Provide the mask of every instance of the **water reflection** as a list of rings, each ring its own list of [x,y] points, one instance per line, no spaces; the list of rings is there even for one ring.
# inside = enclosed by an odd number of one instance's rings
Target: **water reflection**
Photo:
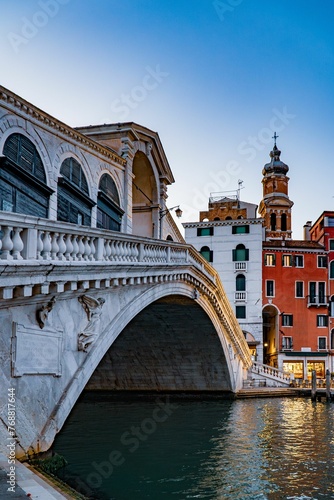
[[[158,499],[162,498],[183,499],[201,498],[237,500],[266,499],[270,500],[293,499],[334,499],[333,475],[334,409],[333,404],[317,403],[298,398],[290,399],[268,399],[233,401],[214,399],[198,400],[180,399],[171,402],[164,412],[161,400],[140,398],[129,400],[114,400],[110,395],[88,394],[78,403],[56,441],[53,449],[67,458],[69,465],[64,472],[64,478],[72,477],[73,484],[78,487],[79,481],[83,489],[89,486],[93,498],[120,500]]]

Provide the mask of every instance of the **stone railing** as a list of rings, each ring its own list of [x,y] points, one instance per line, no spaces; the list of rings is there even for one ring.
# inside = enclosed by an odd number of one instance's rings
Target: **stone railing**
[[[291,374],[278,369],[274,367],[268,365],[264,365],[257,362],[254,362],[252,368],[252,373],[255,373],[260,375],[265,376],[278,380],[283,381],[286,383],[290,383],[291,381]]]
[[[63,222],[4,212],[0,212],[0,261],[17,264],[21,261],[45,261],[60,262],[64,261],[83,262],[108,262],[116,264],[132,263],[143,264],[187,264],[193,265],[205,273],[214,282],[216,278],[213,269],[201,255],[191,246],[183,243],[157,240],[100,229],[80,226]]]

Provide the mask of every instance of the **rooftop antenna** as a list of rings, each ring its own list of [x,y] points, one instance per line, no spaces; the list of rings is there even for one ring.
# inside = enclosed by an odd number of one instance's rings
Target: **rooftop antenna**
[[[237,197],[237,207],[240,208],[240,190],[243,189],[242,183],[243,185],[243,180],[240,180],[239,178],[238,182]]]

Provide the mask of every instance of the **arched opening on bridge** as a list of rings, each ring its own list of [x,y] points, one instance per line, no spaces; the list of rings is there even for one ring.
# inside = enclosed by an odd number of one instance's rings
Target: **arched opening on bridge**
[[[209,317],[196,301],[179,295],[163,297],[152,303],[139,313],[124,329],[102,359],[85,388],[93,390],[130,391],[216,391],[231,392],[231,384],[228,366],[220,339]]]
[[[132,191],[132,232],[136,235],[150,237],[157,237],[158,225],[158,191],[153,170],[148,159],[145,154],[141,152],[137,152],[133,161],[133,173],[134,175]]]
[[[276,307],[272,305],[266,305],[263,310],[263,363],[278,368],[278,334],[279,330],[278,325],[278,311]]]

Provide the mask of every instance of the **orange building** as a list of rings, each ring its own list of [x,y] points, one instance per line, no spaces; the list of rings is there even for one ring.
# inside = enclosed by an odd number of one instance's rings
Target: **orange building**
[[[276,133],[273,151],[270,153],[271,161],[263,168],[263,198],[259,207],[259,212],[264,221],[265,237],[263,247],[263,363],[294,373],[295,379],[300,381],[310,379],[312,370],[316,371],[317,379],[324,379],[327,368],[331,369],[330,348],[334,347],[334,317],[332,328],[333,339],[329,336],[328,295],[334,295],[328,276],[327,255],[329,246],[332,245],[332,260],[334,261],[334,217],[332,240],[326,236],[325,230],[321,236],[316,227],[322,223],[319,219],[314,226],[306,225],[305,240],[293,240],[291,228],[292,208],[293,203],[289,198],[287,173],[290,168],[279,159],[281,154],[276,145]],[[332,282],[334,285],[334,263],[332,265],[333,275]]]

